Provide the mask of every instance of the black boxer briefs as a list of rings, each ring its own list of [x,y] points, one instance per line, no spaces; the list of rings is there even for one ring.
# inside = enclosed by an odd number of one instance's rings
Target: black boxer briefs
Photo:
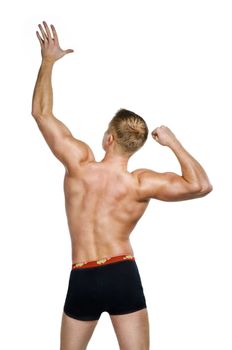
[[[98,320],[102,312],[106,311],[111,315],[119,315],[134,312],[147,307],[139,271],[136,263],[134,257],[126,255],[119,256],[106,259],[102,259],[97,262],[89,262],[84,264],[74,264],[70,273],[68,289],[64,306],[64,313],[73,318],[86,321],[91,320]]]

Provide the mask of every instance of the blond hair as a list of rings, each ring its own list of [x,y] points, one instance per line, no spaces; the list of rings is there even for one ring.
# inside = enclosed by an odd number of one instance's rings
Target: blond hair
[[[119,148],[123,153],[132,154],[142,147],[146,140],[148,135],[148,128],[146,123],[144,119],[138,115],[133,112],[126,109],[120,108],[117,112],[109,124],[109,132],[112,132],[114,134],[117,145],[118,144]]]

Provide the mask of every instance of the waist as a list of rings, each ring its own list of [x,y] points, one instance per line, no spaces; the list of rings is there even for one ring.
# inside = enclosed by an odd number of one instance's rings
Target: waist
[[[83,268],[86,268],[100,266],[105,265],[116,262],[120,261],[131,260],[135,260],[135,258],[133,255],[129,255],[123,254],[125,255],[120,255],[108,257],[104,257],[100,259],[91,261],[85,261],[74,263],[72,265],[72,270]]]

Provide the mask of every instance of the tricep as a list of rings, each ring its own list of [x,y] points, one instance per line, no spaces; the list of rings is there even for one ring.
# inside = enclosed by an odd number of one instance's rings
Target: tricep
[[[158,199],[164,201],[179,201],[192,199],[201,197],[207,194],[208,192],[202,188],[199,184],[187,182],[183,177],[175,173],[171,172],[158,173],[148,169],[140,169],[137,173],[139,181],[140,193],[143,198],[151,198]]]

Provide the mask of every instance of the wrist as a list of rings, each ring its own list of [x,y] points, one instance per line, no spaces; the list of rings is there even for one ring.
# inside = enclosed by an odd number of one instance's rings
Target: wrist
[[[47,57],[45,58],[46,57],[42,58],[42,60],[41,65],[48,66],[53,66],[55,62],[55,60]]]
[[[168,146],[170,148],[173,150],[180,148],[182,148],[182,146],[178,139],[175,139],[171,141]]]

